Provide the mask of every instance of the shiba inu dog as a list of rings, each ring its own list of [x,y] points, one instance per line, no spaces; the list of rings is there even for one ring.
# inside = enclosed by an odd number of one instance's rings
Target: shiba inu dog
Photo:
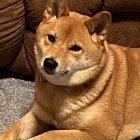
[[[66,2],[63,0],[53,0],[48,2],[47,6],[44,13],[44,17],[42,22],[37,29],[35,51],[37,66],[35,85],[35,94],[33,106],[29,113],[19,120],[15,124],[0,135],[0,140],[129,140],[140,136],[140,48],[124,48],[120,46],[107,44],[106,38],[111,21],[111,16],[109,12],[105,11],[100,12],[95,15],[96,16],[90,17],[69,11]]]

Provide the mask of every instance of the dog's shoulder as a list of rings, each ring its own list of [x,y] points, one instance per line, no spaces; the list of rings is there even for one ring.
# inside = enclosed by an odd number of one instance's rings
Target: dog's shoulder
[[[140,48],[134,48],[126,47],[114,44],[109,44],[109,46],[113,51],[126,56],[126,57],[129,62],[129,59],[134,62],[135,60],[135,62],[139,62],[140,60]]]

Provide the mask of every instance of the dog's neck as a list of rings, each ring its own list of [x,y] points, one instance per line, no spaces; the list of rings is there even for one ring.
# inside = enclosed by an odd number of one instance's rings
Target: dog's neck
[[[108,47],[106,43],[105,44],[105,52],[107,59],[106,57],[106,62],[105,62],[103,67],[102,69],[96,78],[90,80],[82,85],[81,85],[74,87],[67,87],[63,86],[62,88],[66,91],[70,92],[71,95],[73,91],[75,94],[74,90],[79,89],[77,88],[82,88],[78,94],[79,95],[74,96],[74,98],[71,98],[69,95],[68,99],[66,99],[67,104],[66,102],[64,109],[63,107],[64,111],[65,109],[64,117],[61,113],[62,118],[64,119],[71,115],[73,111],[77,111],[80,110],[85,107],[90,105],[91,104],[97,99],[101,96],[102,92],[106,85],[112,73],[114,65],[114,58],[112,52]],[[59,87],[57,84],[56,87]],[[43,78],[42,81],[43,83]],[[63,110],[62,112],[64,112]]]
[[[106,63],[103,69],[97,77],[95,80],[95,78],[90,80],[90,81],[85,84],[84,85],[85,89],[84,94],[81,95],[75,98],[77,99],[73,100],[69,100],[69,104],[67,109],[68,114],[70,114],[74,111],[80,110],[81,109],[85,107],[90,105],[91,104],[100,96],[101,96],[102,92],[104,89],[113,71],[114,65],[114,59],[113,55],[111,51],[108,47],[106,43],[105,45],[107,59]],[[71,108],[68,107],[71,106]]]

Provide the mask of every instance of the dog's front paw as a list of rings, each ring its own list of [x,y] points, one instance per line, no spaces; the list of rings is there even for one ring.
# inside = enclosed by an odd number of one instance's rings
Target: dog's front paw
[[[27,136],[21,136],[23,135],[20,136],[19,134],[7,133],[0,133],[0,140],[26,140],[30,137],[27,138]]]

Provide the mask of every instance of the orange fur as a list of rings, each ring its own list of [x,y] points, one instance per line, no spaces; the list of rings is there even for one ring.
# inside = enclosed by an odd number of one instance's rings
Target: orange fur
[[[115,45],[108,45],[106,41],[106,37],[110,23],[110,14],[104,11],[99,13],[92,18],[73,12],[68,13],[68,9],[64,3],[61,3],[61,9],[57,9],[57,17],[52,11],[54,7],[49,7],[49,13],[46,9],[44,19],[38,28],[36,38],[35,52],[37,65],[37,68],[35,84],[35,95],[32,108],[29,113],[19,120],[15,124],[0,135],[0,140],[78,140],[105,140],[103,139],[112,140],[130,140],[140,135],[140,62],[140,49],[125,48]],[[53,58],[58,64],[58,65],[52,75],[48,74],[44,69],[44,62],[46,58]],[[76,45],[82,47],[75,51],[70,48]],[[49,39],[49,35],[55,36],[56,40],[51,42]],[[55,130],[50,126],[54,126],[57,130]]]

